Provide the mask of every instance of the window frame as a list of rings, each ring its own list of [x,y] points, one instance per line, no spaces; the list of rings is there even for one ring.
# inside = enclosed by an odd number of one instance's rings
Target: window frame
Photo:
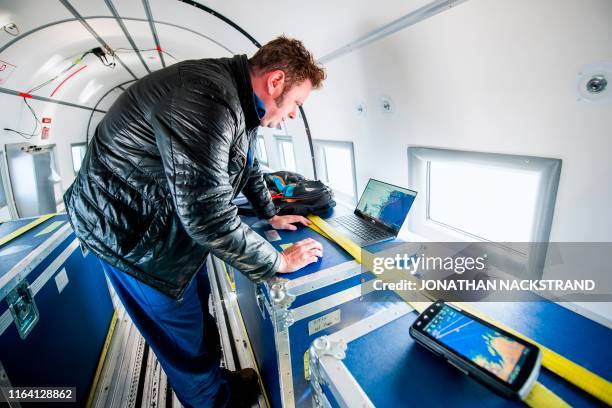
[[[85,146],[85,155],[87,150],[88,146],[87,142],[78,142],[76,143],[71,143],[70,146],[71,157],[72,165],[72,169],[75,176],[78,174],[78,170],[75,170],[74,166],[74,162],[73,147],[78,146]],[[84,158],[84,154],[81,160],[81,164]],[[80,164],[79,166],[79,171],[80,169]]]
[[[258,134],[255,141],[256,157],[259,163],[267,167],[269,166],[270,159],[268,150],[265,138],[262,134]],[[259,156],[259,142],[260,138],[263,142],[263,146],[267,161],[263,161]]]
[[[339,200],[351,205],[356,205],[358,200],[358,195],[356,171],[356,166],[354,150],[354,145],[352,141],[331,140],[325,139],[312,139],[315,155],[315,163],[317,167],[317,173],[324,183],[329,183],[327,167],[327,158],[325,152],[325,147],[348,147],[351,159],[351,175],[353,182],[353,191],[352,195],[349,195],[344,192],[336,190],[330,184],[329,187],[332,188],[336,196]],[[324,175],[326,179],[322,179]]]
[[[8,168],[7,156],[5,150],[0,150],[0,170],[1,180],[0,187],[3,191],[10,218],[9,220],[14,220],[18,218],[18,215],[16,207],[13,196],[10,174]],[[4,221],[0,221],[0,225],[1,223]]]
[[[523,252],[501,243],[495,243],[496,252],[489,255],[490,265],[511,265],[513,275],[536,277],[541,276],[547,251],[547,243],[549,242],[562,164],[561,159],[530,156],[443,149],[414,146],[410,146],[407,151],[408,155],[408,168],[409,188],[420,191],[425,199],[415,201],[409,221],[409,227],[412,232],[432,240],[442,242],[448,241],[491,242],[483,238],[430,218],[429,210],[430,202],[430,188],[431,184],[430,173],[432,161],[443,161],[476,164],[540,172],[540,186],[536,195],[531,237]]]
[[[278,157],[279,159],[279,163],[281,170],[297,172],[297,159],[295,149],[295,145],[292,137],[283,135],[274,135],[275,145],[276,143]],[[284,153],[282,147],[283,142],[290,142],[292,145],[294,163],[296,168],[294,169],[288,169],[286,165]]]

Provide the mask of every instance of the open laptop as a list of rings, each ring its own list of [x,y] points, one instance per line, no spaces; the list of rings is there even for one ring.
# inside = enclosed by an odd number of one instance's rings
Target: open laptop
[[[405,220],[417,194],[417,192],[373,179],[369,179],[365,189],[353,214],[332,217],[326,221],[358,245],[362,246],[393,239],[397,236],[401,227]]]

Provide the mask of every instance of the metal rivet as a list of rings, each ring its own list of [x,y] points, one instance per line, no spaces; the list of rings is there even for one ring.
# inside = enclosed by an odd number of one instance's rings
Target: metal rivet
[[[594,76],[587,82],[586,87],[587,91],[595,94],[603,92],[606,89],[607,85],[607,79],[602,75],[597,75],[595,76]]]

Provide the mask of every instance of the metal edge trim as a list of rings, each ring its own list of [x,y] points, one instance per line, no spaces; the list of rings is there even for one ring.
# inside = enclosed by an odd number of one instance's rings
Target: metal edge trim
[[[342,341],[347,344],[354,340],[363,336],[399,318],[415,310],[414,308],[404,302],[399,302],[358,322],[348,326],[336,332],[329,335],[330,341]]]
[[[232,291],[226,295],[229,302],[229,308],[231,308],[231,314],[228,310],[228,317],[230,317],[230,324],[232,323],[232,319],[236,319],[236,327],[233,325],[233,333],[237,333],[246,343],[245,347],[247,355],[243,355],[241,350],[239,353],[239,357],[243,357],[245,363],[241,362],[241,367],[250,367],[256,370],[259,380],[262,393],[258,402],[260,408],[271,406],[268,398],[267,391],[263,385],[263,381],[252,347],[250,339],[240,309],[235,292]]]
[[[332,408],[332,407],[326,395],[323,392],[318,396],[321,406],[316,408]],[[315,407],[315,404],[313,400],[313,407]]]
[[[290,345],[288,329],[275,333],[275,338],[277,349],[278,362],[279,380],[281,395],[281,400],[283,408],[295,408],[295,397],[293,388]]]
[[[321,312],[332,308],[365,295],[373,291],[372,281],[365,282],[366,283],[352,287],[329,296],[299,307],[292,310],[294,319],[296,322]]]
[[[6,329],[10,326],[13,321],[13,317],[9,308],[0,316],[0,336],[3,334]]]
[[[46,268],[33,283],[29,285],[33,297],[44,287],[49,280],[72,254],[79,245],[76,237],[70,245]],[[0,317],[0,337],[13,321],[13,318],[9,308]],[[2,295],[1,300],[6,296]],[[27,275],[22,278],[25,279]],[[10,290],[6,292],[7,294]]]
[[[224,262],[216,258],[217,263],[221,264],[221,268],[215,268],[216,277],[223,295],[223,301],[227,314],[227,323],[230,327],[232,332],[233,338],[231,339],[234,343],[236,352],[236,356],[238,359],[238,366],[241,368],[245,368],[250,366],[247,352],[243,346],[246,339],[239,329],[235,307],[235,294],[228,289],[229,284],[225,278],[225,273]]]
[[[326,269],[299,278],[286,283],[286,288],[289,293],[295,296],[299,296],[340,281],[344,280],[362,273],[361,265],[354,260],[351,260]]]
[[[332,356],[319,356],[319,364],[321,373],[331,392],[336,398],[336,402],[342,407],[350,408],[355,407],[370,408],[374,408],[374,405],[367,395],[342,361],[337,359]],[[333,373],[334,381],[331,381],[331,373]]]
[[[229,337],[224,316],[222,311],[223,307],[220,297],[219,290],[219,284],[216,278],[216,259],[209,256],[207,260],[207,267],[210,285],[211,287],[211,295],[214,312],[214,316],[220,336],[220,341],[222,349],[223,358],[226,368],[230,370],[236,370],[236,365],[234,360]]]
[[[29,285],[34,297],[46,284],[50,279],[79,246],[77,239],[75,238],[52,262],[36,279],[33,283]]]
[[[31,271],[51,252],[60,245],[71,232],[70,225],[67,223],[40,245],[19,262],[8,272],[0,278],[0,301],[17,285],[17,280],[26,278]]]
[[[318,356],[320,373],[341,407],[374,407],[373,403],[342,361],[332,356]],[[403,302],[400,302],[328,336],[331,342],[343,342],[347,344],[354,340],[363,336],[401,317],[414,310],[411,306]]]

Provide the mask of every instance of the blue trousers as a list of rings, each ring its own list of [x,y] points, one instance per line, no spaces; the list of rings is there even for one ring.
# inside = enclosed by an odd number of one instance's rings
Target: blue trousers
[[[106,263],[101,261],[104,270],[128,314],[156,356],[167,376],[168,381],[183,406],[196,408],[225,407],[229,400],[229,386],[220,374],[220,350],[218,329],[208,309],[208,301],[210,293],[210,285],[207,274],[206,265],[201,269],[186,290],[182,299],[176,300],[160,292]]]

